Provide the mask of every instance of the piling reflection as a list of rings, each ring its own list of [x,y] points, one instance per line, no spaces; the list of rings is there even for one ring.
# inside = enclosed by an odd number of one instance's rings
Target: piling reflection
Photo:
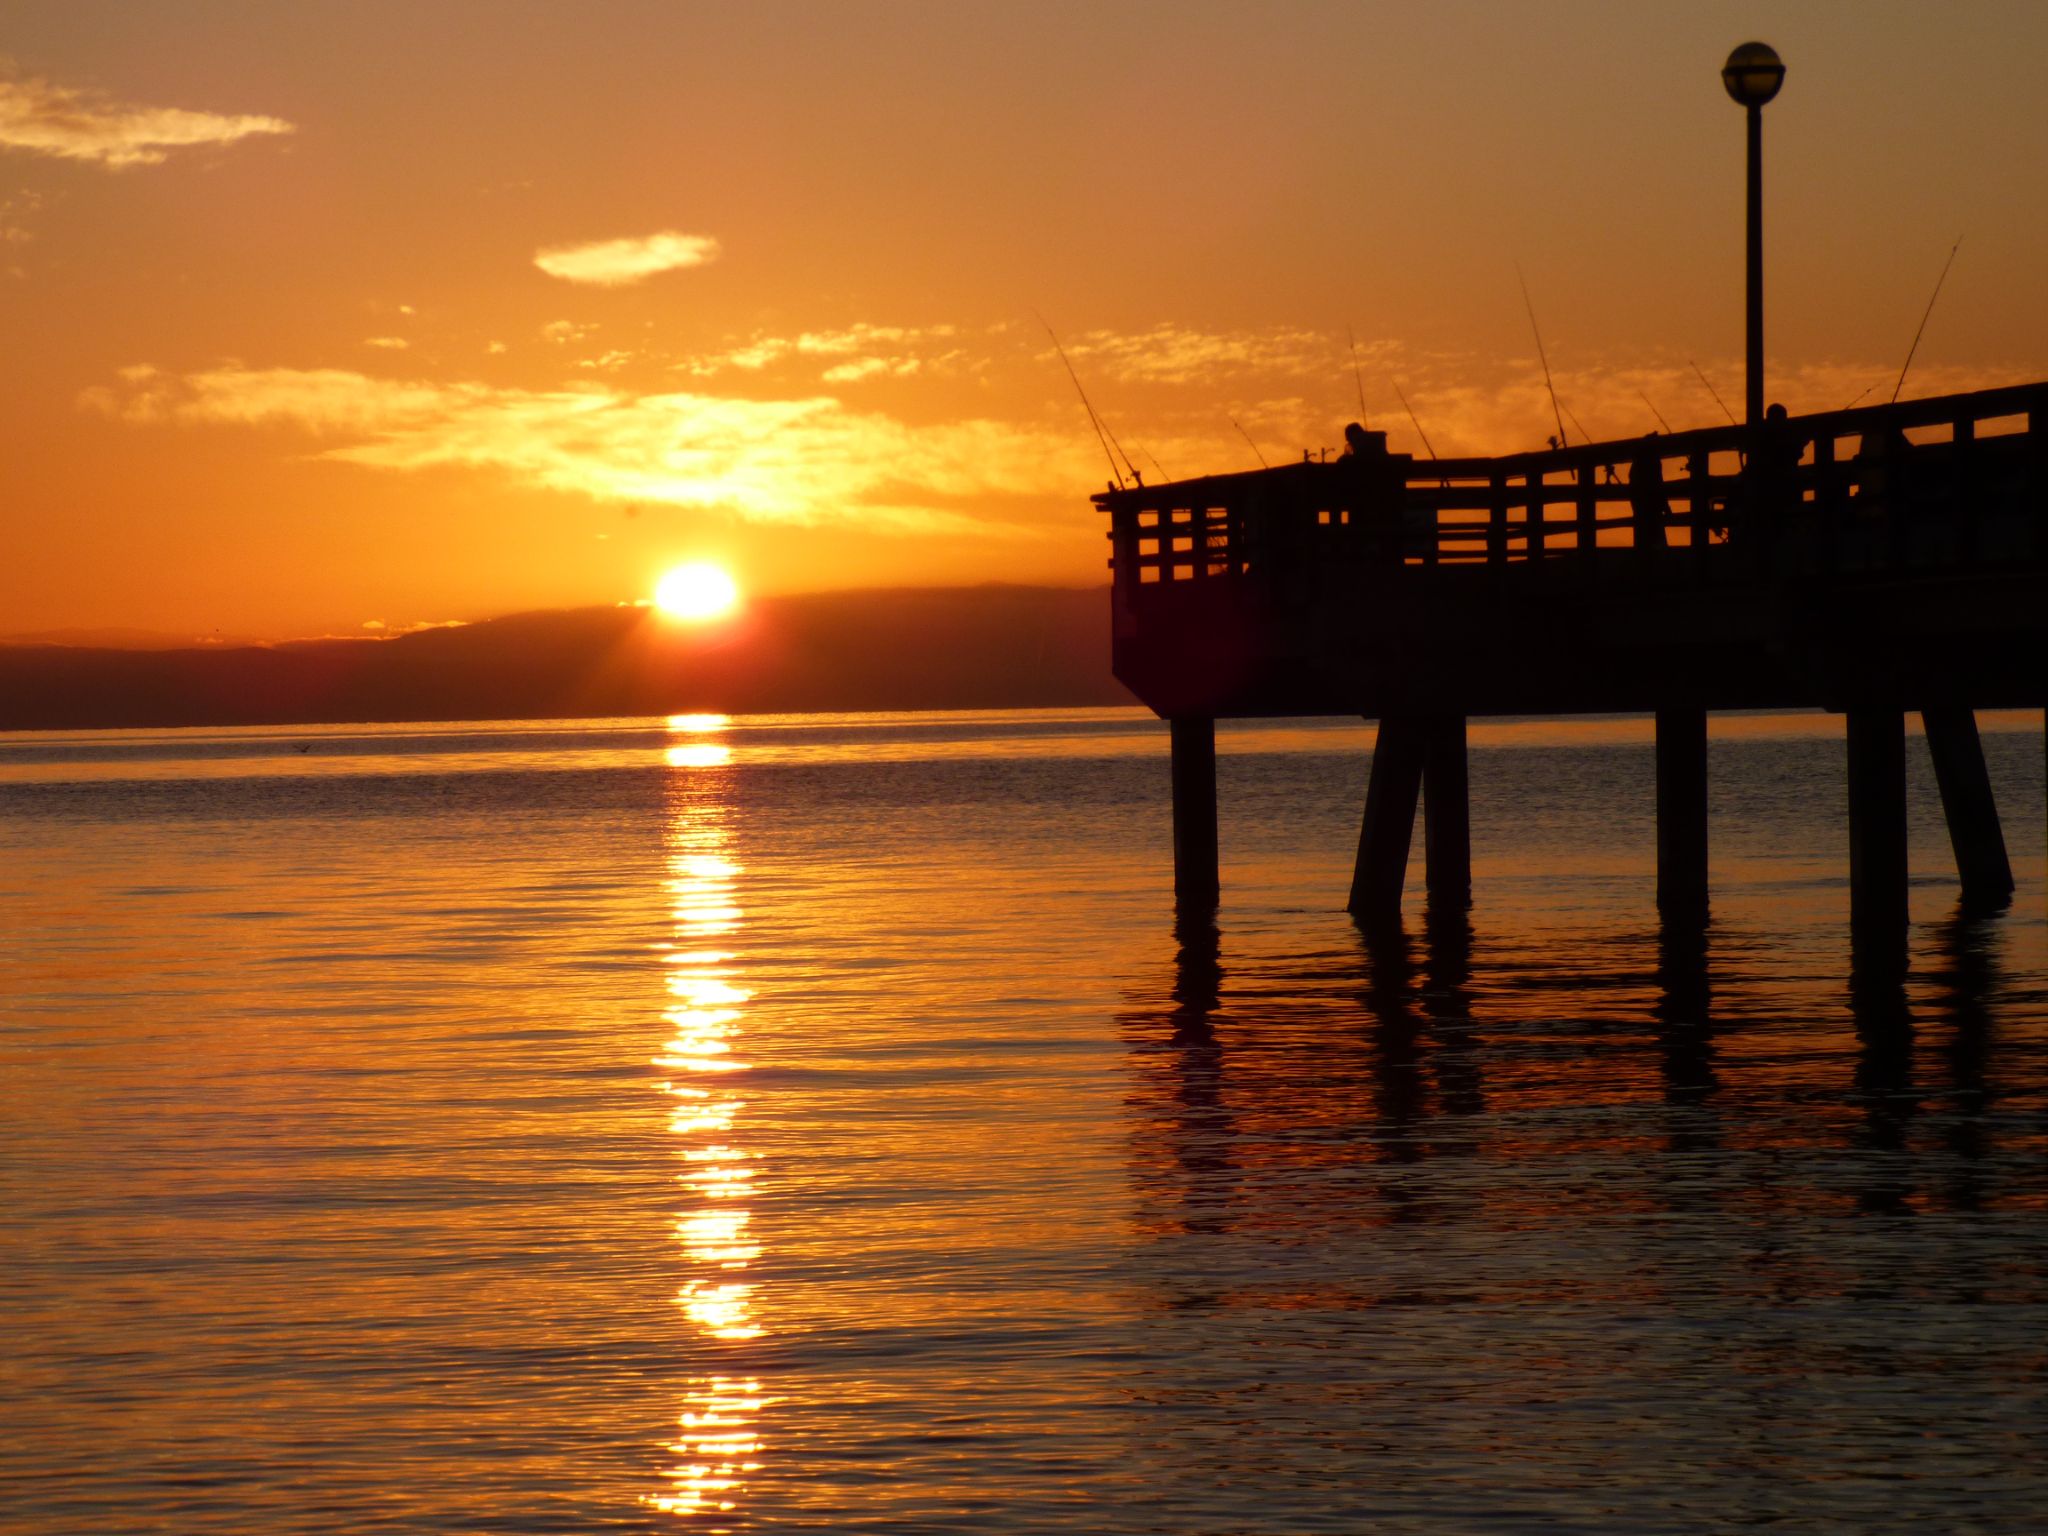
[[[1174,959],[1161,1024],[1164,1042],[1155,1059],[1155,1083],[1162,1102],[1157,1117],[1165,1123],[1164,1159],[1140,1177],[1161,1197],[1153,1222],[1158,1230],[1188,1234],[1221,1231],[1227,1225],[1235,1179],[1232,1149],[1238,1137],[1221,1092],[1225,1063],[1213,1020],[1221,1005],[1220,932],[1210,912],[1182,911],[1174,925]]]
[[[669,1038],[655,1062],[673,1075],[665,1083],[684,1199],[674,1227],[687,1265],[677,1303],[699,1339],[699,1358],[732,1360],[731,1368],[695,1374],[687,1381],[667,1492],[648,1501],[667,1513],[727,1515],[736,1510],[748,1478],[759,1468],[761,1383],[746,1370],[747,1343],[763,1334],[748,1273],[762,1251],[751,1230],[755,1167],[743,1135],[745,1061],[740,1054],[747,990],[741,985],[733,947],[742,922],[724,771],[732,752],[718,737],[728,722],[721,716],[681,716],[669,722],[665,881],[672,928],[664,958]]]
[[[1977,1212],[1986,1203],[1981,1165],[1992,1150],[1986,1127],[1993,1096],[1987,1078],[1992,1019],[1990,999],[2003,982],[1998,961],[1998,920],[1966,897],[1955,913],[1938,929],[1932,978],[1938,989],[1933,1005],[1950,1020],[1951,1034],[1944,1051],[1949,1100],[1944,1146],[1954,1157],[1943,1203],[1950,1209]]]
[[[1857,1164],[1864,1171],[1856,1192],[1859,1210],[1896,1215],[1909,1209],[1913,1189],[1907,1159],[1908,1133],[1920,1106],[1914,1082],[1914,1021],[1906,986],[1906,957],[1892,948],[1888,939],[1871,945],[1859,941],[1853,951],[1848,998],[1859,1044],[1852,1089],[1863,1113],[1856,1146],[1866,1154]]]
[[[1655,992],[1651,1013],[1660,1048],[1664,1103],[1675,1112],[1665,1149],[1672,1154],[1709,1153],[1721,1149],[1718,1121],[1705,1110],[1720,1088],[1712,1013],[1713,1001],[1708,955],[1708,928],[1700,917],[1680,914],[1667,917],[1658,929]]]
[[[1172,1240],[1189,1235],[1310,1245],[1417,1227],[1541,1232],[1621,1219],[1682,1218],[1726,1235],[1757,1277],[1772,1273],[1787,1227],[1806,1215],[1996,1210],[2010,1193],[1999,1177],[2014,1155],[2011,1115],[1993,1115],[2004,986],[2000,971],[2009,920],[1963,906],[1946,923],[1921,929],[1911,956],[1862,946],[1847,985],[1823,964],[1787,966],[1758,930],[1674,919],[1658,926],[1534,924],[1518,935],[1479,927],[1464,908],[1425,908],[1418,922],[1217,928],[1212,920],[1174,931],[1170,966],[1134,981],[1115,1023],[1129,1050],[1128,1157],[1138,1230],[1160,1240],[1158,1280],[1176,1307],[1195,1291]],[[2042,1050],[2032,1036],[2006,1046],[2001,1062]],[[1564,1166],[1596,1171],[1567,1186],[1555,1179]],[[1827,1176],[1799,1177],[1800,1158]]]

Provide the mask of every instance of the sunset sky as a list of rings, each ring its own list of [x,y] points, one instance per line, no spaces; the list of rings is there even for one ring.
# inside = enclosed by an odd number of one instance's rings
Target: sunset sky
[[[1653,427],[1638,389],[1680,428],[1721,420],[1688,358],[1740,407],[1742,120],[1717,78],[1729,47],[1760,35],[1788,62],[1785,92],[1765,113],[1771,395],[1802,411],[1886,397],[1950,244],[1964,242],[1906,390],[1917,395],[2048,376],[2048,8],[2033,4],[1890,5],[1324,4],[694,4],[298,0],[288,5],[13,0],[0,23],[1,634],[106,628],[264,636],[391,633],[419,623],[647,597],[661,572],[688,559],[723,561],[752,593],[1009,580],[1079,585],[1105,580],[1102,530],[1086,499],[1109,473],[1034,311],[1056,327],[1092,396],[1140,464],[1179,474],[1253,466],[1233,418],[1276,460],[1335,443],[1357,410],[1345,328],[1355,328],[1371,423],[1416,448],[1393,391],[1402,384],[1440,452],[1538,446],[1549,419],[1515,271],[1526,272],[1565,405],[1599,437]]]

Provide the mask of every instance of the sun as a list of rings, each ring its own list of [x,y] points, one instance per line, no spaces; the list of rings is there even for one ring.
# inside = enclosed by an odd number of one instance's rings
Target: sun
[[[739,591],[732,576],[720,566],[705,561],[677,566],[661,576],[654,589],[653,600],[655,607],[668,617],[686,620],[706,620],[721,617],[733,611],[739,603]]]

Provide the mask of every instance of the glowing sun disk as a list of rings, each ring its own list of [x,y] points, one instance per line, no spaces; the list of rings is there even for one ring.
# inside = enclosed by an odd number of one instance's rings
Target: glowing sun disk
[[[738,588],[730,574],[717,565],[699,562],[679,566],[667,571],[657,582],[653,596],[654,605],[666,616],[683,620],[709,620],[729,613],[739,604]]]

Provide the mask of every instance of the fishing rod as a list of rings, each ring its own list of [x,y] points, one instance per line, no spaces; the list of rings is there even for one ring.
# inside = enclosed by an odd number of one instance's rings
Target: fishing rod
[[[1949,254],[1915,335],[1891,398],[1891,404],[1896,402],[1924,331],[1940,292],[1962,242],[1960,235]]]
[[[1393,384],[1398,398],[1416,431],[1430,459],[1434,460],[1438,457],[1398,381]]]
[[[1238,430],[1259,460],[1263,469],[1271,467],[1260,450],[1249,434],[1234,417],[1230,418],[1232,426]]]
[[[1352,327],[1347,324],[1347,338],[1357,391],[1360,410],[1360,427],[1369,427],[1362,382],[1362,375],[1356,353],[1355,334]]]
[[[1688,362],[1703,385],[1729,420],[1731,425],[1740,425],[1694,359],[1689,358]]]
[[[1636,393],[1659,423],[1662,430],[1669,434],[1674,430],[1653,404],[1645,392],[1638,388]]]
[[[1160,475],[1162,482],[1170,482],[1173,478],[1163,467],[1154,455],[1148,450],[1141,447],[1140,451],[1142,456],[1146,457]]]
[[[1546,385],[1553,407],[1554,418],[1558,432],[1558,446],[1563,447],[1567,441],[1562,416],[1547,360],[1547,356],[1534,312],[1526,281],[1518,262],[1515,267],[1536,342]]]
[[[1126,468],[1129,472],[1133,480],[1142,486],[1142,480],[1128,456],[1122,448],[1112,429],[1109,428],[1105,419],[1102,424],[1105,433],[1118,455],[1122,457]]]
[[[1570,420],[1574,428],[1580,431],[1582,437],[1589,446],[1593,441],[1592,436],[1569,408],[1564,408],[1564,413]],[[1612,484],[1617,482],[1613,464],[1605,464],[1601,466],[1605,483]]]
[[[1852,409],[1871,393],[1877,385],[1873,385],[1867,387],[1846,406],[1841,409],[1846,410]]]
[[[1118,467],[1110,446],[1112,439],[1091,404],[1069,358],[1050,325],[1038,311],[1033,310],[1034,316],[1045,330],[1077,391],[1089,419],[1112,469],[1113,476],[1119,489],[1124,488],[1124,474]]]

